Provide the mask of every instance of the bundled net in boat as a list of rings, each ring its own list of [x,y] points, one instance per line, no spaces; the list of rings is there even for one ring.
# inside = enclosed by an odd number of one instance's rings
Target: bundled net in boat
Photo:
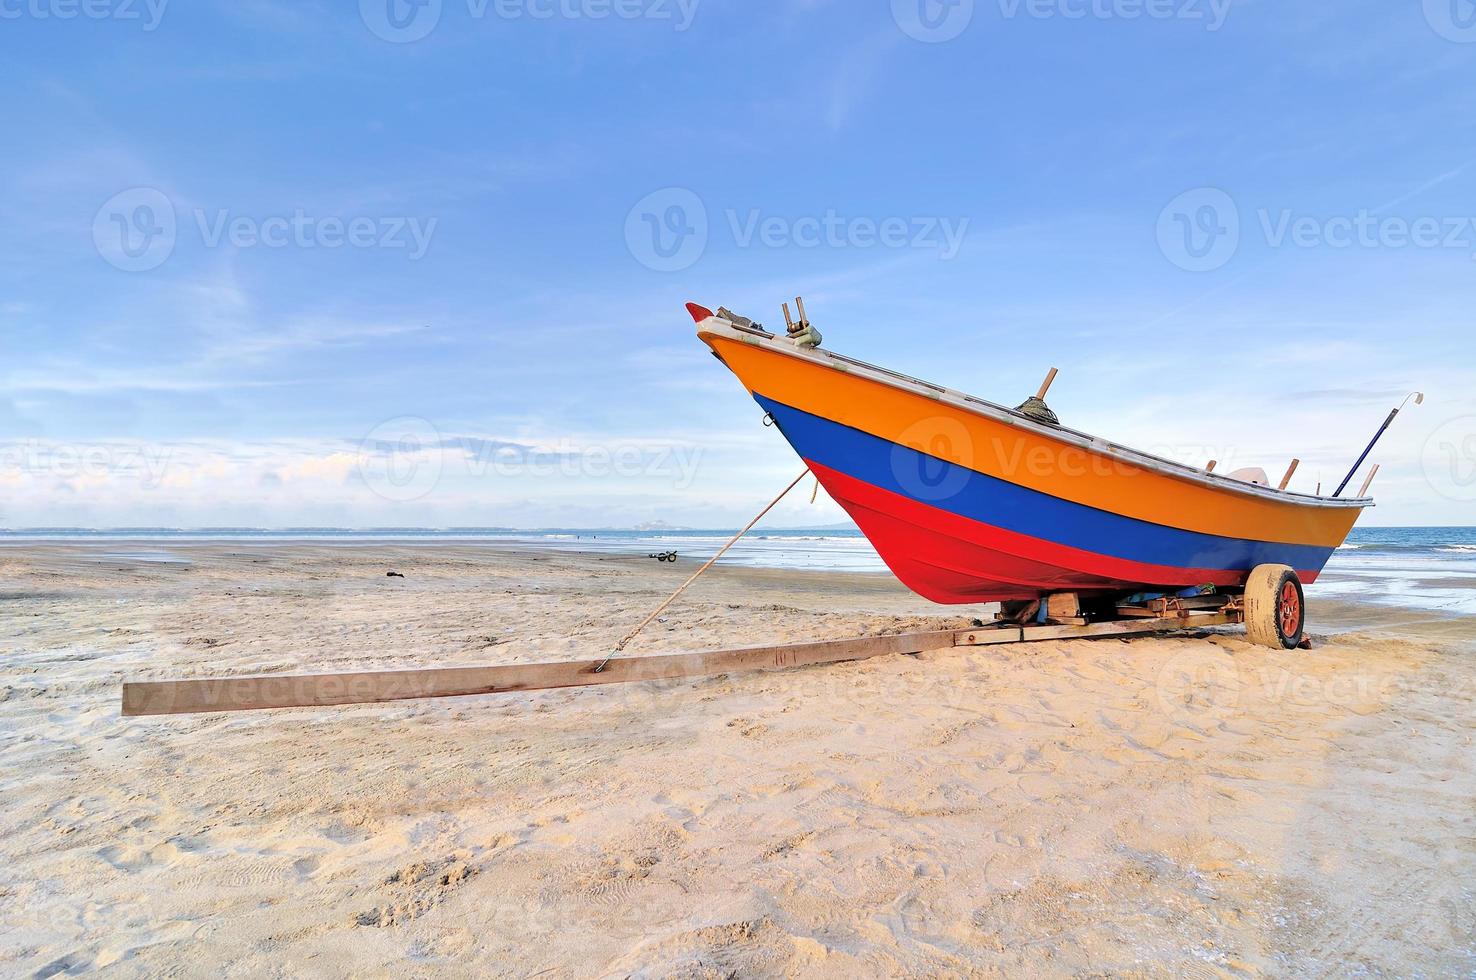
[[[1032,396],[1014,410],[1034,420],[1054,426],[1059,426],[1060,422],[1057,416],[1048,406],[1044,400],[1038,397]]]

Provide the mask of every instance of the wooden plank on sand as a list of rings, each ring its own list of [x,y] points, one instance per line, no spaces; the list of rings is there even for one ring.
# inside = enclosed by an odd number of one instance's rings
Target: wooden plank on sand
[[[1135,635],[1240,622],[1237,616],[1214,613],[1192,613],[1179,617],[1095,623],[1087,625],[1016,626],[934,631],[694,653],[568,662],[414,669],[304,675],[245,675],[236,677],[124,682],[121,710],[124,717],[377,703],[416,699],[453,697],[686,678],[748,670],[790,668],[944,649],[1053,639]]]
[[[1185,616],[1151,619],[1136,619],[1095,623],[1084,626],[1042,626],[1024,627],[1021,631],[1025,642],[1055,639],[1082,638],[1096,638],[1110,636],[1128,636],[1238,623],[1238,619],[1230,615],[1214,613],[1192,613]]]
[[[305,675],[245,675],[236,677],[124,682],[122,695],[122,715],[137,716],[376,703],[412,699],[450,697],[683,678],[746,670],[795,667],[949,648],[955,644],[956,630],[935,631],[695,653],[616,658],[598,672],[602,658],[589,661],[416,669]]]

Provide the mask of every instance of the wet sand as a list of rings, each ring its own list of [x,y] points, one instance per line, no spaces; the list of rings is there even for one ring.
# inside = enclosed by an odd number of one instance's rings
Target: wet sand
[[[302,975],[688,976],[1087,973],[1230,976],[1343,973],[1469,975],[1476,971],[1476,620],[1350,603],[1311,603],[1314,650],[1281,653],[1249,646],[1239,633],[997,647],[666,683],[334,709],[122,720],[117,703],[122,678],[580,659],[605,651],[695,566],[471,545],[121,544],[0,547],[0,973],[45,975],[108,966],[118,975]],[[631,648],[636,654],[966,625],[983,610],[939,610],[879,575],[716,568]]]

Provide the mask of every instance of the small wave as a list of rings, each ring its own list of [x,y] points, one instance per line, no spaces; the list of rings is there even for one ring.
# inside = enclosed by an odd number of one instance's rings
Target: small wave
[[[1433,550],[1440,552],[1469,553],[1476,553],[1476,545],[1463,545],[1455,545],[1438,547]]]
[[[1433,543],[1414,543],[1383,541],[1364,541],[1341,545],[1338,550],[1350,549],[1371,552],[1395,554],[1428,554],[1445,550],[1476,551],[1476,545],[1461,544],[1453,545],[1441,545]]]

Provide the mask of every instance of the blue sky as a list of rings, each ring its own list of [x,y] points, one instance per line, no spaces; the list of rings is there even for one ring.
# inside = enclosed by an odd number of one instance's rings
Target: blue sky
[[[1388,410],[1413,388],[1426,391],[1378,450],[1377,524],[1476,523],[1476,114],[1476,6],[1469,0],[975,0],[796,0],[763,4],[708,0],[373,0],[358,3],[0,0],[0,41],[8,82],[0,172],[0,524],[39,525],[601,526],[651,521],[714,527],[743,521],[801,468],[733,378],[696,341],[683,302],[725,305],[773,325],[781,301],[801,292],[829,348],[1010,404],[1031,393],[1049,365],[1062,368],[1050,402],[1068,424],[1169,456],[1280,469],[1300,455],[1299,489],[1335,482]],[[776,514],[790,525],[841,520],[835,505],[803,495]]]

